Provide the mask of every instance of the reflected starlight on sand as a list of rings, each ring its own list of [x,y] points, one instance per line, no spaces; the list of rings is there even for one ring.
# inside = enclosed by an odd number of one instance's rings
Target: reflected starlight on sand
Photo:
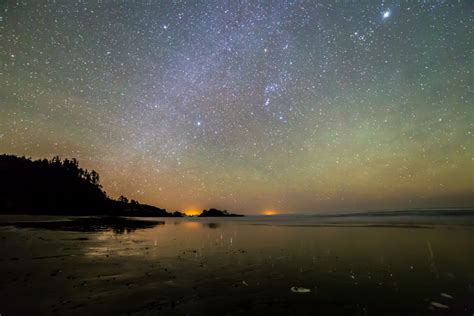
[[[2,261],[4,268],[0,272],[3,281],[0,293],[6,302],[28,299],[29,303],[19,307],[25,314],[29,314],[30,308],[55,304],[61,314],[96,313],[102,308],[111,314],[119,314],[124,310],[134,310],[141,314],[156,312],[184,314],[192,312],[198,315],[209,314],[211,305],[213,313],[224,314],[230,312],[252,314],[273,313],[328,313],[356,314],[365,309],[374,315],[422,314],[433,309],[447,308],[456,316],[474,308],[470,284],[474,284],[474,276],[471,271],[474,263],[473,215],[463,215],[462,221],[452,216],[440,221],[440,215],[421,217],[409,226],[391,225],[407,219],[373,216],[343,217],[343,223],[357,223],[358,227],[348,224],[333,226],[338,218],[326,219],[293,216],[287,217],[277,216],[231,219],[167,219],[165,224],[124,234],[115,234],[111,232],[78,232],[35,230],[0,230],[0,237],[7,240],[11,251],[7,255],[18,259]],[[42,300],[43,294],[32,295],[33,288],[24,283],[15,282],[11,275],[36,283],[47,275],[47,282],[42,282],[42,293],[49,293],[50,302]],[[69,303],[60,304],[51,297],[65,297]],[[290,289],[296,287],[308,289],[303,295]],[[30,272],[21,268],[35,264],[35,270]],[[149,301],[161,302],[150,306]],[[132,294],[134,299],[123,299]],[[9,310],[8,304],[2,307]]]

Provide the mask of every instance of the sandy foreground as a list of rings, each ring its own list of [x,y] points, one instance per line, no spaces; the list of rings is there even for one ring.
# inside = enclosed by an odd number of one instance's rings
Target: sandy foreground
[[[286,225],[277,221],[268,222],[252,219],[167,219],[153,219],[158,223],[146,228],[126,227],[76,231],[56,229],[7,226],[0,227],[0,248],[2,255],[0,261],[0,315],[96,315],[153,315],[157,313],[175,315],[216,315],[265,314],[298,315],[313,314],[398,315],[402,313],[429,315],[473,315],[474,308],[474,231],[471,226],[426,226],[400,227],[387,225],[367,226]],[[31,221],[31,217],[2,216],[1,222]],[[58,220],[58,218],[44,217],[35,220]]]

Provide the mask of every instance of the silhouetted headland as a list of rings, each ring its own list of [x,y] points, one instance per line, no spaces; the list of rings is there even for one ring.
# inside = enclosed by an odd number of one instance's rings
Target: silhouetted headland
[[[130,201],[122,195],[117,201],[109,198],[100,184],[99,174],[95,170],[90,171],[80,168],[77,159],[66,159],[62,160],[57,156],[50,160],[44,159],[34,161],[28,158],[11,155],[0,155],[0,214],[27,214],[68,215],[104,215],[125,216],[178,217],[184,216],[179,212],[169,213],[164,209],[140,203],[134,200]]]
[[[227,210],[220,210],[212,208],[208,210],[203,210],[202,213],[197,217],[241,217],[245,215],[234,214],[230,213],[229,214]]]

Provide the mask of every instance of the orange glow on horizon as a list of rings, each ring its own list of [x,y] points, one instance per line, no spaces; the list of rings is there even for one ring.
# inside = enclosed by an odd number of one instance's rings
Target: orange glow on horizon
[[[183,212],[188,216],[197,216],[201,214],[201,211],[199,209],[193,208],[189,208],[191,209],[187,209]]]
[[[279,213],[275,210],[265,210],[264,212],[263,210],[263,215],[269,216],[276,215]]]

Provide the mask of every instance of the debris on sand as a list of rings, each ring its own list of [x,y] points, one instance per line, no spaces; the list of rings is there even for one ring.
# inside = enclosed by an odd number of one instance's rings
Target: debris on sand
[[[443,292],[439,294],[441,295],[441,296],[449,299],[453,299],[453,296],[450,295],[446,293]]]
[[[307,288],[294,286],[289,289],[294,293],[307,293],[311,292],[311,290]]]
[[[450,308],[446,305],[433,301],[432,303],[431,301],[431,305],[437,308],[443,309],[447,309]]]

